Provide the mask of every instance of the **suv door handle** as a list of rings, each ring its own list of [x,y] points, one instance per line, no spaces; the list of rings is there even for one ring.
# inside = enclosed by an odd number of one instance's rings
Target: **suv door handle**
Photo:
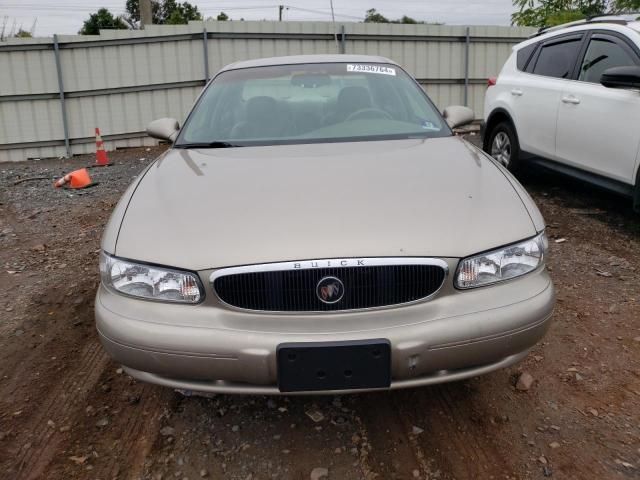
[[[570,96],[563,96],[561,100],[562,100],[563,103],[568,104],[576,104],[574,105],[580,104],[580,100],[572,95],[568,95]]]
[[[523,95],[523,91],[519,89],[512,89],[511,92],[512,95],[515,96],[521,96]]]

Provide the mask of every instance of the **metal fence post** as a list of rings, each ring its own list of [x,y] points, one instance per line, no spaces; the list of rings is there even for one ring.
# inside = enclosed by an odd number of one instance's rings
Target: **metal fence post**
[[[340,54],[345,54],[346,52],[346,39],[345,26],[341,24],[340,37]]]
[[[469,66],[470,44],[470,27],[466,26],[465,47],[465,53],[464,76],[465,74],[464,81],[464,105],[468,107],[469,93]]]
[[[67,116],[62,72],[62,71],[57,33],[53,35],[54,44],[54,52],[58,83],[60,103],[65,141],[66,158],[71,157],[71,150],[70,146]]]
[[[205,82],[208,82],[209,78],[209,71],[208,48],[208,35],[206,27],[204,27],[203,30],[203,40],[204,62]]]

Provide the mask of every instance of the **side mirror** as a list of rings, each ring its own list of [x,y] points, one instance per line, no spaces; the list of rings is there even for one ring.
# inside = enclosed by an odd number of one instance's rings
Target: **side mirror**
[[[164,140],[173,143],[177,137],[179,130],[179,123],[176,119],[170,118],[161,118],[151,122],[147,127],[146,131],[149,136],[160,140]]]
[[[603,73],[600,80],[601,84],[608,88],[629,89],[640,89],[640,66],[622,66],[620,67],[613,67],[606,70]]]
[[[448,124],[450,128],[454,128],[462,126],[473,122],[475,116],[474,111],[470,108],[463,106],[449,106],[443,110],[443,115]]]

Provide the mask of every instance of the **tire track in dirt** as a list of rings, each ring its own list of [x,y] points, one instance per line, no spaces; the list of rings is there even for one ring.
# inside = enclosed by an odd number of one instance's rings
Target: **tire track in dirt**
[[[420,472],[424,470],[423,463],[420,457],[412,445],[405,424],[400,416],[400,412],[394,404],[394,393],[386,393],[364,394],[359,398],[356,408],[356,413],[360,421],[363,441],[368,442],[367,454],[361,466],[364,478],[369,479],[375,478],[394,479],[414,478],[414,471]]]
[[[116,370],[99,343],[93,325],[93,298],[97,276],[97,251],[102,228],[113,205],[131,177],[132,172],[145,166],[136,164],[118,164],[105,173],[110,180],[102,184],[100,196],[95,189],[83,195],[23,186],[0,189],[0,227],[7,235],[0,235],[0,264],[4,267],[0,275],[0,285],[7,294],[0,317],[0,477],[13,479],[100,478],[128,477],[128,472],[141,471],[146,456],[155,441],[157,422],[153,421],[162,410],[171,391],[144,385],[135,385],[124,375],[118,375],[109,399],[104,387]],[[118,405],[108,428],[98,427],[96,413],[105,409],[105,401],[112,401],[128,389],[136,389],[136,407]],[[91,453],[99,450],[100,458],[92,456],[79,465],[68,459],[84,447]],[[20,166],[47,170],[46,161]],[[100,405],[92,415],[87,410],[88,405]],[[10,177],[15,175],[13,164],[11,171],[2,171]],[[83,163],[87,159],[72,159],[73,163]],[[121,184],[113,178],[122,178]]]
[[[19,445],[29,444],[30,448],[21,450],[15,460],[16,480],[30,480],[44,478],[69,478],[82,477],[83,468],[92,468],[85,472],[88,478],[116,478],[124,474],[126,478],[133,478],[142,473],[145,461],[153,446],[158,433],[161,417],[165,409],[171,406],[172,390],[145,384],[138,384],[125,375],[117,375],[112,379],[117,366],[112,363],[97,340],[93,338],[84,348],[74,363],[81,366],[79,371],[66,373],[61,382],[50,391],[22,427],[26,432],[36,432],[35,437],[16,438],[15,443]],[[116,406],[107,413],[110,422],[106,429],[95,425],[104,415],[99,411],[89,415],[85,406],[102,405],[106,403]],[[69,459],[73,456],[78,459],[87,458],[76,464]],[[100,457],[94,458],[91,453],[101,451]],[[110,394],[105,394],[101,387],[107,386]],[[122,392],[129,392],[125,399]]]
[[[138,384],[125,375],[112,375],[118,367],[110,362],[97,383],[102,386],[109,385],[109,394],[95,388],[86,400],[89,405],[106,404],[110,407],[107,414],[102,413],[92,418],[99,419],[106,415],[110,423],[105,427],[89,429],[80,429],[73,431],[65,444],[74,450],[69,453],[78,458],[86,458],[85,462],[76,465],[66,457],[52,463],[48,469],[51,478],[73,478],[81,476],[82,469],[90,468],[86,473],[88,478],[116,479],[121,478],[140,478],[144,470],[145,462],[151,453],[157,439],[162,417],[167,409],[173,409],[176,402],[171,400],[175,397],[172,390],[146,384]]]
[[[484,415],[476,412],[482,405],[476,405],[467,385],[463,383],[363,396],[360,415],[372,447],[368,462],[376,478],[405,479],[415,478],[430,479],[507,478],[517,476],[506,460],[504,454],[490,436],[486,425],[473,422],[473,418]]]
[[[110,433],[110,437],[117,439],[117,448],[113,449],[105,467],[94,470],[94,475],[109,478],[115,478],[121,473],[126,472],[126,478],[139,478],[144,470],[146,461],[155,446],[158,437],[162,419],[166,411],[174,411],[179,402],[172,390],[148,384],[141,384],[137,398],[141,399],[135,409],[129,408],[126,414],[119,416]],[[101,475],[104,471],[105,475]]]
[[[173,407],[177,404],[174,393],[168,389],[162,389],[152,385],[144,385],[141,394],[143,400],[140,405],[138,411],[132,411],[130,415],[121,418],[113,434],[117,438],[121,438],[116,457],[112,458],[105,470],[111,473],[111,478],[115,478],[121,471],[126,471],[129,476],[137,477],[141,475],[144,469],[146,460],[153,447],[158,436],[163,409],[169,404]],[[128,425],[133,419],[133,426]],[[143,409],[140,415],[139,409]]]
[[[17,474],[17,479],[34,479],[41,478],[46,471],[48,465],[59,450],[64,437],[58,428],[68,425],[74,417],[77,417],[86,397],[97,382],[109,361],[98,341],[94,339],[85,345],[75,364],[79,371],[69,371],[56,385],[39,404],[37,409],[24,426],[23,430],[27,432],[36,432],[35,438],[25,439],[25,444],[29,443],[31,448],[23,449],[22,454],[17,456],[15,463]],[[59,407],[66,404],[65,408]],[[17,439],[19,445],[21,440]]]
[[[484,406],[476,402],[467,383],[461,382],[419,389],[413,392],[402,392],[393,400],[405,423],[419,426],[425,431],[414,439],[418,448],[432,456],[432,472],[441,474],[440,478],[501,478],[517,476],[504,457],[505,452],[501,452],[485,422],[476,420],[490,416],[490,412],[478,411]]]

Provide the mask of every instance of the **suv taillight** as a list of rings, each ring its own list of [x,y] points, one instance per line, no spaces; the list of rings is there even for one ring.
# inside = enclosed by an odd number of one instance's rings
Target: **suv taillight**
[[[497,78],[495,77],[489,77],[487,81],[487,88],[491,87],[496,85]]]

